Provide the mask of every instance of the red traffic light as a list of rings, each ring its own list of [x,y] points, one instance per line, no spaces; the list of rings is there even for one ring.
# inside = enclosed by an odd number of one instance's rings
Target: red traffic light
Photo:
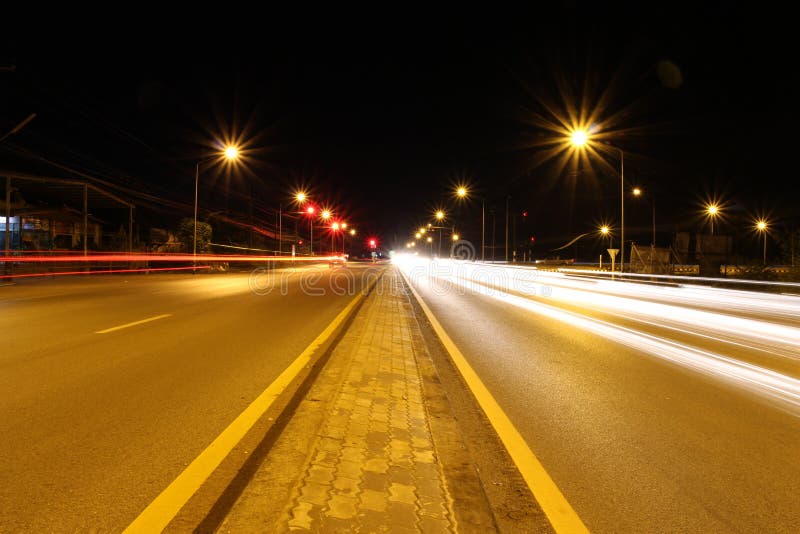
[[[303,240],[299,240],[298,243],[298,245],[303,245]]]
[[[375,239],[370,239],[369,242],[369,244],[371,248],[375,248],[377,243]]]
[[[530,238],[530,242],[532,243],[535,242],[535,236],[531,236]]]
[[[528,216],[528,211],[526,210],[522,212],[522,217],[525,218]]]
[[[306,210],[308,214],[314,214],[315,210],[316,209],[312,206],[309,206]]]

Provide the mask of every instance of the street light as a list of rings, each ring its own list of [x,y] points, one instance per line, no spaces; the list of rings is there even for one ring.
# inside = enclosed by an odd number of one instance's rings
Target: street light
[[[762,219],[761,219],[756,222],[756,230],[763,234],[763,250],[762,265],[766,265],[766,242],[768,227],[768,222]]]
[[[652,207],[652,235],[651,250],[650,263],[651,275],[653,271],[654,258],[655,254],[656,234],[656,216],[655,199],[655,195],[651,193],[649,196],[651,201]],[[644,196],[644,191],[639,187],[634,187],[632,192],[635,197],[639,197]]]
[[[589,139],[588,135],[586,131],[581,129],[578,129],[572,132],[570,140],[572,144],[577,147],[582,147],[586,145]]]
[[[608,237],[609,239],[609,249],[613,249],[613,238],[611,234],[611,228],[607,225],[602,225],[599,229],[599,233],[603,238]],[[614,265],[614,261],[615,257],[611,256],[611,252],[608,252],[612,260],[612,274],[613,276]],[[602,269],[602,252],[600,258],[600,269]]]
[[[438,221],[441,221],[445,219],[445,214],[443,210],[438,210],[435,212],[435,216]],[[441,255],[441,236],[442,232],[440,227],[438,234],[439,232],[439,249],[438,254]],[[430,242],[432,242],[431,238],[429,238]],[[432,245],[431,244],[431,249],[432,249]],[[431,251],[432,254],[432,250]]]
[[[621,235],[620,256],[621,254],[620,272],[623,272],[625,256],[624,249],[625,242],[624,229],[624,200],[625,196],[624,173],[624,153],[622,149],[610,144],[604,143],[604,145],[619,152],[620,164],[620,178],[621,204],[620,219],[621,227],[620,229]],[[589,144],[590,138],[588,132],[582,129],[576,129],[571,133],[569,141],[575,148],[583,148]]]
[[[333,222],[331,226],[331,254],[335,253],[335,236],[336,232],[340,230],[340,224],[337,222]]]
[[[346,234],[347,233],[343,232],[343,254],[346,253],[346,249],[345,251],[346,246],[345,244]],[[349,232],[346,232],[352,237],[356,235],[356,229],[352,228],[350,228]],[[344,222],[343,224],[343,228],[346,228],[347,226]]]
[[[454,234],[456,233],[452,234],[452,241],[457,242],[460,238],[459,234]]]
[[[236,146],[230,145],[225,148],[224,154],[225,158],[229,160],[233,160],[238,159],[239,155],[239,150]]]
[[[481,201],[481,261],[485,261],[485,200],[483,196],[479,197]],[[458,186],[455,192],[456,196],[462,199],[469,198],[470,192],[466,186]]]
[[[281,255],[282,253],[282,223],[283,205],[282,202],[279,206],[279,221],[278,225],[279,229],[278,242],[278,254]],[[294,195],[294,203],[300,208],[308,199],[306,192],[302,191],[297,191]],[[297,235],[297,225],[295,225],[295,232]]]
[[[711,221],[711,235],[714,236],[714,222],[716,218],[720,213],[720,209],[717,203],[711,203],[707,204],[705,209],[707,214]]]
[[[332,215],[331,211],[328,209],[323,209],[322,213],[321,211],[320,217],[322,220],[327,222],[331,217]],[[320,251],[322,251],[322,244],[320,244]]]
[[[196,162],[195,183],[194,208],[193,241],[193,256],[196,257],[197,249],[196,251],[197,225],[198,201],[199,170],[201,163],[203,163],[220,157],[216,155]],[[229,161],[234,161],[238,159],[240,155],[240,151],[235,145],[227,145],[222,152],[222,156]]]
[[[309,217],[310,227],[310,242],[309,240],[310,251],[309,255],[313,255],[313,227],[314,215],[316,211],[315,206],[308,206],[305,211]]]

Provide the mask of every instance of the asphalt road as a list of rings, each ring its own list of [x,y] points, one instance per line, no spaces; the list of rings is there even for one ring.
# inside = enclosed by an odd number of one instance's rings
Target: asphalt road
[[[429,307],[496,399],[587,527],[593,532],[797,532],[800,519],[800,297],[698,288],[598,281],[499,267],[435,267],[415,259],[401,265]]]
[[[89,277],[24,282],[0,288],[0,521],[0,532],[60,532],[121,531],[328,325],[353,297],[346,275],[359,288],[367,269],[355,267],[335,275],[335,290],[330,290],[334,269],[322,268],[318,280],[308,274],[308,267],[291,276],[273,275],[277,287],[265,295],[267,277],[256,280],[259,291],[254,292],[246,274],[208,275],[175,274]]]

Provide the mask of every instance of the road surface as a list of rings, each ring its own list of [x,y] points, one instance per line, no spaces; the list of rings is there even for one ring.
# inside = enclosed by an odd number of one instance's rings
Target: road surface
[[[323,267],[317,280],[308,273],[314,268],[304,267],[292,276],[276,274],[251,280],[247,274],[178,274],[97,276],[27,282],[0,288],[0,331],[3,335],[0,359],[0,532],[54,532],[121,531],[310,343],[353,298],[343,271]],[[374,277],[375,271],[357,267],[348,270],[358,289],[364,278]],[[267,293],[268,280],[277,281],[274,289]],[[331,291],[332,275],[337,282]]]
[[[792,532],[800,523],[800,297],[705,288],[595,280],[518,268],[442,261],[436,265],[412,256],[397,262],[435,316],[474,369],[590,532]]]

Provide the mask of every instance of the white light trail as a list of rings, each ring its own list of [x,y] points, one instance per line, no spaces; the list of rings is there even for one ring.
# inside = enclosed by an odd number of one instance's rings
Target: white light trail
[[[687,288],[661,288],[638,284],[596,281],[581,279],[577,280],[555,273],[533,275],[531,270],[449,261],[431,262],[415,257],[399,258],[396,262],[412,282],[435,294],[448,287],[453,291],[487,296],[525,310],[557,320],[629,347],[714,377],[722,379],[779,402],[796,414],[800,414],[800,379],[747,361],[741,356],[749,350],[758,350],[800,362],[800,328],[678,305],[681,301],[689,304],[698,294],[709,303],[715,294],[721,297],[726,309],[748,309],[748,302],[756,302],[764,309],[773,298],[782,303],[784,313],[800,307],[800,299],[778,295],[750,294],[741,291],[703,292],[704,288],[692,288],[685,297],[680,294]],[[699,337],[729,343],[732,352],[722,354],[620,325],[559,307],[558,303],[611,313],[649,325]],[[542,288],[551,285],[553,305],[531,297],[542,295]],[[670,305],[652,301],[664,296],[653,290],[668,289],[665,299]]]

